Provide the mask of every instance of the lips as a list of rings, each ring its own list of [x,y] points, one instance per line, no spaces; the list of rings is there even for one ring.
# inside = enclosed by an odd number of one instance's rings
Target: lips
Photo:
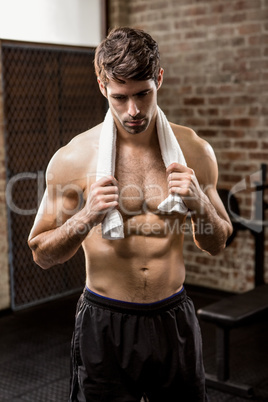
[[[143,124],[144,123],[144,119],[140,119],[142,120],[136,120],[128,121],[127,120],[125,124],[129,125],[130,126],[139,126]]]

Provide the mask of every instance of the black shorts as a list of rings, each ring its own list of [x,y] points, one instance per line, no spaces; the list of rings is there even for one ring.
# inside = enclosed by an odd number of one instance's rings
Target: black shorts
[[[196,402],[207,401],[202,354],[202,344],[200,330],[193,303],[184,290],[168,298],[155,303],[145,304],[123,302],[103,297],[85,289],[78,302],[75,327],[72,343],[72,350],[71,389],[69,401],[90,402],[104,401],[111,402],[140,402],[142,395],[151,402],[192,401]]]

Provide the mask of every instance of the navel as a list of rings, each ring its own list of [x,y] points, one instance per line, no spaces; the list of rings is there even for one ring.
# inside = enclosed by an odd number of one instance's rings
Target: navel
[[[149,271],[148,268],[144,267],[143,267],[140,269],[142,273],[143,289],[145,291],[147,287],[147,282],[148,278],[147,273]]]
[[[147,270],[148,272],[148,268],[142,267],[140,270],[145,273]]]

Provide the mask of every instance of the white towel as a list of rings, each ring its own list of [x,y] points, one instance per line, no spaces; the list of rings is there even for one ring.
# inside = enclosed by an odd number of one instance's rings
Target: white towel
[[[102,128],[99,140],[99,150],[97,168],[96,179],[98,180],[103,177],[111,175],[114,175],[115,167],[116,143],[116,136],[117,132],[113,117],[110,108],[105,117]],[[122,217],[120,213],[117,209],[113,209],[107,213],[102,223],[102,234],[103,238],[111,240],[124,238],[123,221]]]
[[[165,115],[158,106],[158,111],[156,123],[159,143],[161,152],[162,158],[166,167],[173,163],[179,163],[185,166],[187,166],[185,159],[177,140],[175,136]],[[184,214],[187,213],[188,209],[179,195],[175,194],[174,195],[170,194],[158,207],[159,210],[165,212],[176,212]]]
[[[116,143],[116,127],[110,110],[109,109],[104,120],[99,141],[99,149],[96,179],[98,180],[105,176],[114,175],[115,167]],[[186,166],[186,162],[180,147],[167,119],[162,110],[158,107],[156,124],[159,142],[162,156],[165,166],[167,167],[172,163],[176,162]],[[117,209],[108,212],[102,223],[102,237],[111,240],[124,238],[123,221],[121,214]],[[158,207],[159,210],[165,212],[173,212],[175,211],[183,214],[187,213],[188,209],[179,195],[169,195]]]

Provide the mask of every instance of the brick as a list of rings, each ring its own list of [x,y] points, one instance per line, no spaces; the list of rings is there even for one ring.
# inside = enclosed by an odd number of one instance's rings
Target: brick
[[[231,60],[233,60],[234,54],[234,50],[228,47],[228,48],[223,47],[223,48],[219,46],[216,51],[216,56],[218,63],[219,61],[223,61],[225,62]]]
[[[214,86],[208,86],[202,85],[200,88],[199,85],[196,89],[196,93],[200,95],[201,94],[203,95],[208,94],[212,95],[214,94],[218,94],[218,88],[217,88]]]
[[[248,23],[250,24],[245,24],[240,26],[238,29],[239,34],[242,35],[248,35],[258,33],[260,33],[262,28],[260,24],[258,23]]]
[[[189,63],[197,63],[199,65],[207,60],[207,55],[204,53],[198,53],[194,54],[190,54],[185,57],[186,62]]]
[[[249,48],[242,48],[237,49],[237,56],[242,58],[249,58],[247,59],[259,57],[261,56],[261,49],[257,48],[247,47]]]
[[[195,97],[197,98],[185,98],[184,100],[184,104],[187,105],[203,105],[205,102],[204,98],[199,98]]]
[[[197,113],[201,116],[218,116],[219,114],[219,110],[216,108],[209,108],[203,109],[199,108],[197,111]]]
[[[204,86],[206,82],[206,81],[204,76],[200,75],[195,75],[189,76],[189,69],[188,67],[187,75],[185,75],[182,77],[182,81],[184,85],[199,85],[203,83]]]
[[[208,15],[210,16],[205,16],[201,18],[197,18],[195,21],[195,25],[198,26],[202,26],[203,24],[206,28],[207,26],[211,28],[213,26],[217,25],[218,21],[219,21],[219,17],[214,15]]]
[[[246,42],[245,38],[243,37],[235,37],[237,38],[232,38],[231,42],[232,46],[244,46]]]
[[[197,46],[195,42],[187,41],[185,41],[184,39],[172,44],[173,46],[173,55],[175,51],[175,53],[182,54],[190,52],[195,52]]]
[[[249,63],[251,69],[254,69],[258,71],[259,72],[261,70],[268,69],[268,60],[264,60],[260,59],[262,60],[254,60],[250,62],[250,65]]]
[[[232,148],[232,142],[229,140],[228,140],[218,137],[219,138],[215,138],[215,139],[211,144],[215,150],[222,149],[228,149]]]
[[[199,265],[200,264],[206,265],[208,261],[208,258],[207,258],[203,256],[198,256],[196,257],[196,261]]]
[[[258,142],[256,141],[249,141],[243,140],[245,141],[235,141],[233,145],[235,146],[233,147],[248,149],[257,148],[258,146]]]
[[[219,24],[218,26],[214,27],[215,35],[218,38],[226,37],[226,36],[230,38],[234,37],[235,33],[235,28],[232,26],[227,26],[221,25]]]
[[[187,94],[191,94],[193,91],[193,87],[191,86],[180,86],[178,89],[178,93],[181,95]]]
[[[243,160],[245,159],[245,155],[244,152],[235,152],[231,151],[225,152],[226,151],[221,151],[220,153],[221,159],[230,160],[230,161]]]
[[[201,137],[216,137],[218,135],[218,131],[217,130],[207,129],[199,129],[198,131],[198,135]]]
[[[169,77],[171,76],[165,78],[165,85],[180,85],[181,81],[181,78],[179,77]]]
[[[263,141],[261,144],[261,148],[266,150],[267,148],[268,150],[268,141],[263,142],[265,141]]]
[[[260,74],[258,70],[250,70],[246,71],[239,73],[238,79],[239,79],[245,82],[256,82],[260,81]]]
[[[202,15],[207,13],[207,7],[205,6],[191,6],[184,8],[182,11],[182,17],[186,17],[190,16],[190,17]]]
[[[160,0],[156,1],[150,2],[150,5],[149,6],[151,10],[158,10],[158,11],[162,9],[164,9],[168,6],[167,5],[166,1],[158,1]]]
[[[242,22],[246,19],[246,13],[244,12],[240,12],[242,13],[237,13],[231,14],[233,13],[227,14],[222,14],[221,18],[220,19],[220,23],[229,23],[227,24]]]
[[[189,126],[190,127],[196,129],[194,130],[199,130],[199,126],[200,127],[206,126],[206,122],[205,119],[203,119],[196,117],[190,117],[185,120],[185,125]]]
[[[200,30],[201,31],[196,31],[186,32],[185,34],[185,38],[188,39],[203,39],[207,37],[207,32],[202,31]]]
[[[216,86],[220,85],[224,83],[229,83],[232,79],[232,75],[230,72],[224,73],[220,73],[218,72],[214,74],[209,74],[208,79],[209,77],[209,83]]]
[[[261,23],[267,21],[268,17],[268,6],[266,9],[262,8],[257,9],[255,10],[251,10],[247,12],[247,17],[248,21],[256,21],[259,23]]]
[[[132,13],[141,13],[147,11],[149,8],[150,7],[146,4],[129,3],[130,7],[130,10],[128,10]]]
[[[245,95],[234,96],[233,100],[235,105],[239,104],[240,105],[249,105],[249,104],[257,102],[258,98],[255,96],[245,94]]]
[[[189,30],[192,26],[192,21],[188,20],[181,20],[179,21],[175,21],[174,26],[175,30],[178,30],[182,31],[188,28]]]
[[[227,127],[231,125],[231,120],[226,118],[227,119],[213,119],[209,120],[209,126],[216,126]]]
[[[229,104],[231,102],[231,98],[229,97],[210,97],[209,100],[209,104],[212,105],[218,105]]]
[[[248,37],[248,41],[249,45],[255,46],[268,45],[268,34],[264,34],[260,35],[256,35]]]
[[[256,8],[258,9],[261,8],[261,0],[253,0],[255,1],[249,0],[241,0],[237,1],[233,1],[233,9],[234,11],[243,9]]]
[[[191,108],[179,108],[178,110],[178,114],[181,116],[194,117],[194,110]]]
[[[258,123],[258,121],[257,119],[249,118],[237,118],[236,120],[235,118],[233,122],[234,126],[247,127],[256,127]]]
[[[266,161],[268,158],[268,151],[266,152],[253,152],[249,153],[249,158],[256,159],[262,161]]]
[[[212,4],[210,8],[210,11],[213,13],[217,13],[221,14],[223,13],[230,12],[232,10],[232,6],[230,2],[225,2],[219,3],[221,2],[217,2],[213,4]]]
[[[253,106],[249,108],[249,110],[248,114],[251,116],[256,116],[260,114],[261,109],[260,105],[256,105],[258,106]]]
[[[233,166],[233,170],[235,171],[246,172],[244,173],[248,172],[251,172],[258,169],[260,167],[256,165],[250,165],[246,163],[244,164],[236,164]]]
[[[224,61],[222,64],[221,71],[226,72],[227,71],[234,73],[242,71],[244,71],[246,67],[246,62],[244,61],[240,61],[235,63],[232,61],[231,61],[227,60],[229,61]]]

